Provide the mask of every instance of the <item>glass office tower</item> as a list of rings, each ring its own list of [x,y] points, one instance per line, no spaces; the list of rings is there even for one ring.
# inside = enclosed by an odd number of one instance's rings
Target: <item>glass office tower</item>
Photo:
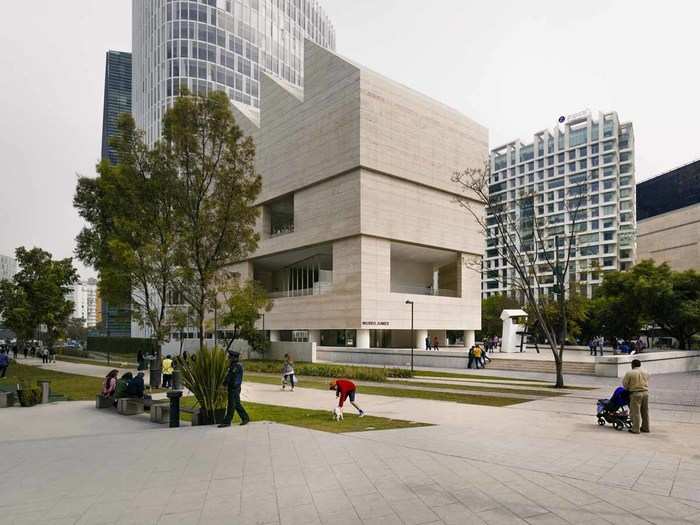
[[[634,137],[632,123],[620,123],[616,112],[593,115],[589,110],[562,119],[562,124],[534,135],[532,142],[522,143],[518,140],[491,150],[490,194],[513,211],[514,220],[508,222],[511,236],[518,239],[522,251],[531,252],[541,241],[553,261],[555,239],[575,235],[568,281],[580,285],[580,291],[590,296],[601,282],[603,273],[612,270],[626,270],[634,263],[636,240]],[[498,294],[516,295],[514,283],[516,274],[502,253],[502,244],[494,217],[487,214],[487,240],[482,278],[482,297]],[[546,295],[553,293],[554,279],[552,268],[539,256],[534,269]],[[534,233],[535,222],[544,227]]]
[[[330,50],[335,50],[335,30],[316,0],[210,0],[188,1],[164,0],[133,0],[133,111],[137,126],[145,131],[147,142],[151,143],[159,137],[162,117],[181,87],[187,87],[190,91],[203,94],[213,90],[225,90],[232,100],[255,107],[259,105],[261,72],[266,72],[297,86],[303,86],[303,44],[305,37]]]
[[[103,116],[102,143],[102,157],[110,160],[113,164],[117,163],[116,155],[109,143],[110,139],[117,133],[117,122],[120,115],[124,113],[131,113],[132,105],[132,53],[109,50],[106,55]]]

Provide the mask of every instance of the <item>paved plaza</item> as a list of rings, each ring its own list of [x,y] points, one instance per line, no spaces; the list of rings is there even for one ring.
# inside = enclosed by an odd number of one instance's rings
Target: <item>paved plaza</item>
[[[164,428],[150,424],[145,418],[119,416],[110,411],[97,411],[89,401],[0,410],[0,524],[176,523],[181,524],[419,524],[700,523],[700,419],[698,374],[677,374],[653,378],[652,434],[636,436],[595,425],[594,398],[615,386],[615,380],[571,376],[569,380],[599,388],[503,408],[359,394],[358,401],[373,415],[429,422],[436,426],[354,434],[332,434],[262,422],[222,430],[210,427]],[[333,402],[333,393],[301,388],[290,394],[272,385],[247,383],[243,395],[248,401],[329,409]]]

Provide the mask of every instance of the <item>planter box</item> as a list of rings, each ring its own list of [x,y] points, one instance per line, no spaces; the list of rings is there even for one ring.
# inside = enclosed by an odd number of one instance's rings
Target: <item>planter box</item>
[[[226,409],[220,409],[216,410],[213,414],[208,414],[203,408],[198,408],[194,410],[192,416],[192,426],[196,426],[213,425],[222,422],[226,413]]]

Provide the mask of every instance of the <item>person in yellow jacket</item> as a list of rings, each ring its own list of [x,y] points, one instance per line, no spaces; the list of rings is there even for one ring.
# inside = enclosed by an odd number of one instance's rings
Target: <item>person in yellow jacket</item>
[[[162,362],[162,384],[163,388],[172,388],[172,377],[174,369],[173,365],[173,361],[171,355],[167,355],[165,359]]]
[[[477,369],[484,366],[483,365],[481,360],[482,356],[482,350],[480,346],[476,345],[474,348],[473,352],[475,363]]]

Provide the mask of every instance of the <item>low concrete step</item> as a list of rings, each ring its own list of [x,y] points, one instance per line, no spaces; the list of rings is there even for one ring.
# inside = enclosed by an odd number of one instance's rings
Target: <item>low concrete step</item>
[[[555,373],[555,366],[554,361],[516,359],[498,358],[487,364],[488,369],[504,370]],[[595,371],[595,363],[570,362],[564,361],[563,370],[564,374],[594,375]]]

